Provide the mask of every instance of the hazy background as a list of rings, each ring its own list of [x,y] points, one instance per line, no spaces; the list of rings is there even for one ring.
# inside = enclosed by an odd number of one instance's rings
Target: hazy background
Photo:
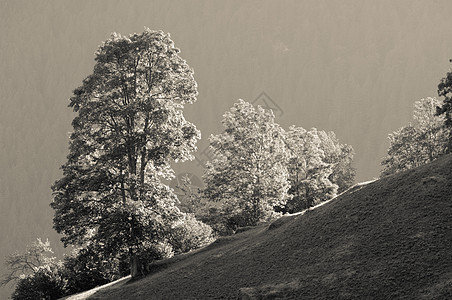
[[[71,93],[92,70],[94,54],[99,44],[115,31],[124,34],[143,31],[144,26],[169,32],[184,57],[194,70],[199,87],[198,103],[186,108],[185,117],[197,125],[203,137],[199,145],[200,152],[208,146],[207,139],[210,134],[220,132],[222,115],[239,97],[252,102],[264,91],[280,108],[277,121],[286,128],[293,124],[309,129],[334,130],[341,142],[354,146],[358,181],[371,179],[379,174],[379,164],[388,146],[387,134],[408,123],[411,117],[413,101],[429,96],[436,96],[436,85],[449,69],[449,60],[452,56],[452,4],[451,0],[437,1],[361,1],[55,1],[0,1],[0,259],[15,250],[21,250],[38,237],[49,238],[59,254],[62,248],[52,228],[51,193],[49,186],[61,176],[60,165],[64,164],[73,114],[67,106]],[[177,172],[190,172],[200,177],[203,169],[192,162],[176,167]],[[11,292],[3,289],[0,293],[2,299]]]

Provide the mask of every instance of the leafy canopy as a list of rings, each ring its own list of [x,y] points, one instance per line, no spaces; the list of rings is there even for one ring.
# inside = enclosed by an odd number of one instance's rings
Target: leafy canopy
[[[440,102],[435,98],[428,97],[415,102],[414,105],[413,119],[412,123],[388,135],[390,145],[386,156],[381,163],[383,167],[381,175],[385,176],[416,167],[427,163],[434,160],[446,152],[447,146],[448,133],[444,125],[445,117],[436,115],[436,109]]]
[[[438,85],[438,96],[444,97],[443,101],[441,106],[438,105],[437,114],[444,117],[444,124],[448,131],[449,132],[447,153],[452,153],[452,70],[449,70],[444,78],[443,77]],[[452,62],[452,58],[450,61]]]
[[[75,91],[70,100],[70,105],[77,114],[72,123],[74,129],[70,136],[70,144],[67,162],[62,167],[64,176],[53,185],[54,202],[50,205],[55,209],[54,227],[61,234],[64,244],[84,245],[95,244],[98,250],[113,256],[127,252],[133,256],[151,245],[164,240],[166,229],[183,216],[175,206],[176,198],[173,192],[162,180],[171,178],[175,175],[170,163],[192,159],[200,133],[193,124],[185,120],[183,113],[184,105],[193,103],[197,96],[197,85],[193,75],[193,71],[181,57],[169,34],[145,29],[143,33],[124,36],[115,33],[101,45],[96,53],[94,70]]]
[[[327,200],[335,195],[338,187],[329,180],[329,177],[333,172],[331,163],[327,163],[325,157],[325,152],[322,146],[326,145],[320,138],[320,132],[314,128],[308,131],[300,127],[291,126],[286,135],[286,142],[290,155],[288,165],[290,188],[288,193],[292,196],[285,206],[277,209],[286,212],[294,213],[310,207],[322,201]]]
[[[206,184],[205,195],[213,201],[221,201],[228,210],[230,216],[240,216],[239,226],[254,225],[272,215],[274,205],[283,205],[287,200],[288,182],[287,161],[288,157],[284,140],[285,132],[275,121],[274,114],[270,111],[265,110],[259,106],[255,108],[252,104],[240,99],[224,116],[223,120],[224,132],[210,137],[210,145],[216,158],[208,163],[203,177]]]

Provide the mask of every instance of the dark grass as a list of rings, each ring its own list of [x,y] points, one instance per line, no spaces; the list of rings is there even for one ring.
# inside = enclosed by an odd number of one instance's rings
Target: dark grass
[[[286,217],[268,229],[268,225],[258,227],[219,241],[199,251],[161,262],[154,273],[140,280],[116,287],[112,286],[99,291],[89,299],[314,299],[452,299],[452,156],[449,155],[425,166],[388,177],[372,183],[360,189],[348,192],[325,205],[300,215]]]

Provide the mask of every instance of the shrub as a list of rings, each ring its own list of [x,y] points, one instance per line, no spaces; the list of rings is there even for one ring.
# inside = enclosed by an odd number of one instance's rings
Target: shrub
[[[175,254],[178,254],[187,252],[204,246],[214,241],[212,229],[209,225],[197,220],[193,214],[186,214],[184,219],[171,228],[169,242],[172,246]]]
[[[19,280],[15,290],[12,295],[12,299],[17,300],[53,299],[57,299],[62,297],[66,295],[65,286],[65,281],[61,276],[58,271],[47,268],[41,268],[33,274],[24,277]]]

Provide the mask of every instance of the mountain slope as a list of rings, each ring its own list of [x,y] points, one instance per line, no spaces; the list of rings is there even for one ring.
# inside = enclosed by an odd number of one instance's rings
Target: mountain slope
[[[281,218],[269,226],[262,226],[219,241],[199,251],[158,263],[154,274],[140,280],[101,290],[88,299],[238,299],[269,299],[282,298],[305,299],[434,299],[452,299],[452,156],[449,155],[422,167],[385,178],[344,194],[333,201],[304,214]]]

